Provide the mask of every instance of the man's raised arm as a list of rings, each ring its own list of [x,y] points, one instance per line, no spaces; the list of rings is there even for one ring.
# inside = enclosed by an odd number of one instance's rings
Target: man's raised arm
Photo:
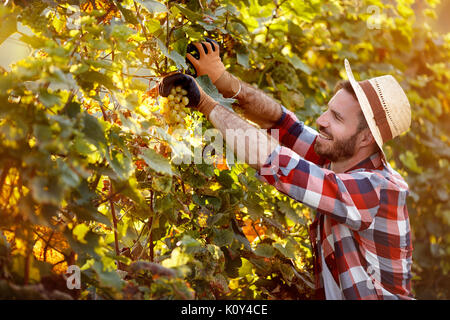
[[[220,48],[217,43],[208,39],[208,41],[193,44],[197,49],[199,53],[199,60],[195,59],[192,55],[187,54],[187,58],[193,65],[196,70],[198,76],[204,75],[208,75],[211,80],[223,96],[227,98],[236,98],[243,109],[245,117],[257,124],[264,129],[271,128],[280,118],[282,114],[282,109],[281,105],[262,91],[240,80],[226,71],[224,66],[220,58],[219,53]]]
[[[261,168],[272,152],[279,144],[274,138],[267,134],[265,130],[257,128],[252,125],[240,117],[235,113],[227,109],[219,104],[205,93],[197,83],[193,77],[181,73],[177,73],[164,77],[159,85],[158,91],[163,96],[168,96],[172,88],[178,86],[182,86],[188,93],[189,102],[188,106],[196,109],[203,113],[220,132],[225,139],[228,146],[236,155],[239,161],[245,162],[256,169]]]
[[[199,59],[194,58],[191,54],[187,54],[187,58],[192,64],[196,70],[198,76],[203,75],[208,75],[221,94],[227,98],[236,98],[243,110],[243,115],[249,120],[257,124],[275,138],[278,142],[291,149],[304,158],[319,165],[323,164],[325,160],[318,156],[314,150],[314,143],[318,132],[300,122],[294,114],[285,108],[261,90],[252,86],[237,78],[230,73],[226,71],[219,55],[219,45],[213,40],[207,39],[207,41],[192,44],[197,48],[199,55]]]

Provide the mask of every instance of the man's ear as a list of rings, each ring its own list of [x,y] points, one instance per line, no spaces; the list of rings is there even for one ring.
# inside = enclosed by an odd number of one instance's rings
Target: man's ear
[[[376,142],[369,128],[366,128],[360,132],[360,145],[361,147],[365,147],[374,144],[376,144]]]

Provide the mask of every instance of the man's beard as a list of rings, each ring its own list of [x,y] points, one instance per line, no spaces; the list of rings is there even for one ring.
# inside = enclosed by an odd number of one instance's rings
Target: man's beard
[[[336,139],[330,140],[330,143],[326,145],[322,142],[316,139],[314,146],[314,151],[320,156],[330,160],[331,162],[335,162],[345,160],[351,158],[355,153],[357,136],[358,132],[345,140],[338,140]]]

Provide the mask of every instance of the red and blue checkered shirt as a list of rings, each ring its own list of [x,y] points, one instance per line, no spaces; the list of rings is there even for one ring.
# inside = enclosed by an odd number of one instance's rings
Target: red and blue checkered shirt
[[[317,155],[313,149],[318,133],[298,120],[294,114],[283,107],[283,114],[279,121],[267,131],[274,136],[275,129],[280,143],[257,173],[259,179],[274,186],[283,193],[315,210],[315,217],[310,227],[310,238],[314,255],[314,266],[317,298],[325,298],[322,263],[321,254],[344,299],[412,299],[411,284],[412,245],[410,235],[410,225],[406,202],[408,186],[404,179],[388,163],[383,160],[380,153],[376,153],[344,173],[335,173],[329,169],[329,161]]]

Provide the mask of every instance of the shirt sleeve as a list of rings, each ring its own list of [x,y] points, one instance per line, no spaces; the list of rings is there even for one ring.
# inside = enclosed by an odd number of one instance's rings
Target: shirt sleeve
[[[370,226],[380,206],[380,191],[385,187],[387,180],[381,175],[375,172],[361,171],[350,173],[337,173],[320,167],[312,162],[305,159],[287,147],[278,146],[270,155],[263,166],[256,172],[256,176],[261,180],[274,186],[281,192],[330,217],[354,230],[364,230]]]
[[[318,135],[317,131],[310,127],[305,125],[303,122],[299,121],[295,114],[282,106],[282,115],[280,118],[271,128],[267,129],[268,134],[279,141],[279,143],[291,149],[305,159],[319,165],[323,165],[327,160],[316,154],[314,147],[315,142]]]

